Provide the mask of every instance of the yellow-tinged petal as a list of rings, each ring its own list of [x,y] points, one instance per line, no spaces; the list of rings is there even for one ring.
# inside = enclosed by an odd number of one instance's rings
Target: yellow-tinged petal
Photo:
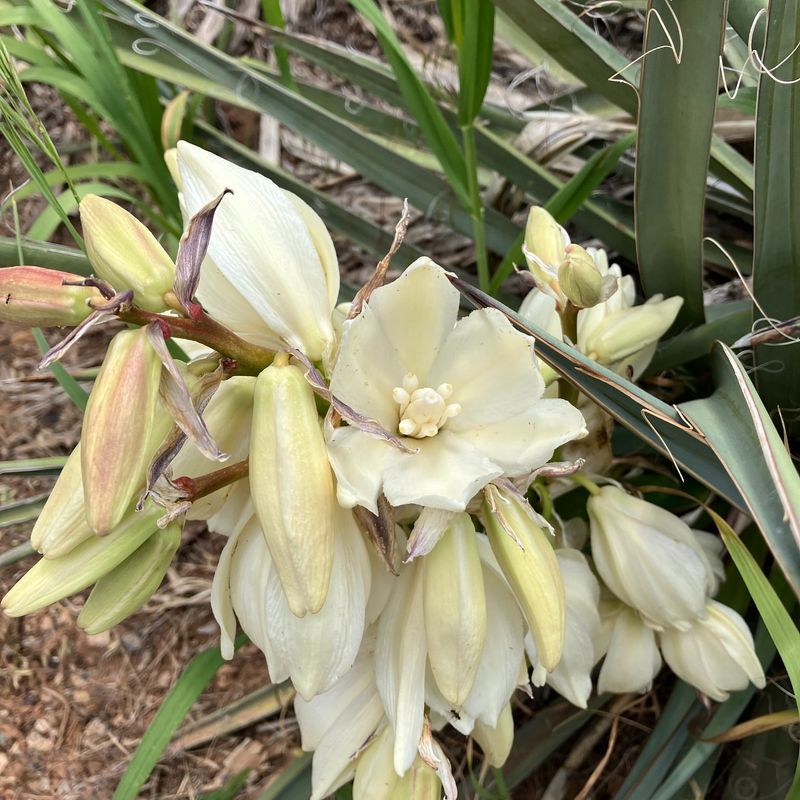
[[[548,671],[552,671],[560,660],[564,641],[566,608],[564,587],[555,553],[547,533],[535,522],[518,499],[509,493],[490,485],[487,489],[483,509],[485,524],[492,550],[515,595],[535,641],[540,664]],[[519,543],[513,540],[511,531]]]
[[[475,724],[473,735],[483,751],[489,764],[494,767],[499,768],[505,764],[513,744],[514,732],[514,723],[510,704],[507,704],[502,711],[496,727],[490,727],[479,720]]]
[[[333,479],[312,391],[301,370],[296,366],[272,364],[259,375],[255,390],[250,461],[250,485],[254,504],[271,556],[292,613],[299,617],[320,611],[327,596],[333,561],[333,518],[335,502]]]
[[[358,760],[353,787],[353,800],[391,800],[393,792],[400,780],[393,767],[393,760],[394,738],[391,727],[386,726],[361,755]]]
[[[474,526],[469,515],[463,512],[455,517],[434,549],[423,559],[424,571],[424,599],[425,621],[429,660],[436,683],[444,698],[456,709],[463,704],[472,688],[478,670],[486,636],[486,610],[481,562],[477,546]]]

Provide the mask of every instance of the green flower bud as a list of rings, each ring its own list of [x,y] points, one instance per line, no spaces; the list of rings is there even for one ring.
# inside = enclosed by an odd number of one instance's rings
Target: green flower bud
[[[175,266],[169,256],[150,231],[130,213],[114,203],[98,196],[89,193],[80,203],[80,213],[88,258],[98,277],[109,283],[118,291],[133,289],[135,305],[154,312],[163,311],[168,307],[163,298],[166,293],[171,292],[175,278]]]
[[[441,800],[441,784],[436,772],[418,756],[414,763],[397,784],[391,796],[392,800]]]
[[[140,609],[159,587],[181,541],[181,525],[173,523],[162,531],[158,531],[151,536],[134,552],[112,570],[98,579],[78,618],[78,625],[89,634],[94,634],[107,630],[125,619]]]
[[[565,636],[566,606],[565,591],[554,549],[546,532],[534,520],[521,501],[509,492],[491,485],[485,491],[483,514],[491,548],[506,579],[511,586],[532,634],[540,663],[546,671],[552,671],[560,661]]]
[[[565,257],[565,249],[569,242],[568,234],[543,207],[532,207],[527,220],[523,250],[528,267],[538,288],[555,299],[560,311],[566,306],[566,298],[559,284],[558,269]]]
[[[255,509],[290,609],[298,617],[320,611],[327,596],[333,560],[333,517],[335,500],[333,480],[313,393],[301,370],[280,356],[256,378],[250,457],[250,486]]]
[[[480,720],[476,720],[472,734],[486,756],[488,762],[491,766],[499,768],[504,765],[510,753],[514,736],[514,723],[510,704],[507,704],[501,713],[495,728],[490,727]]]
[[[604,280],[593,258],[585,249],[578,245],[570,244],[566,249],[566,257],[562,262],[558,271],[558,278],[561,289],[572,304],[579,308],[588,308],[596,305],[604,300]]]
[[[156,521],[162,514],[162,509],[151,507],[141,513],[132,514],[110,534],[104,537],[93,536],[58,558],[42,558],[17,582],[5,596],[0,604],[9,616],[16,617],[34,612],[86,588],[111,571],[142,545],[157,529]]]
[[[18,266],[0,269],[0,321],[31,326],[75,326],[85,320],[93,310],[86,304],[89,299],[104,300],[96,288],[64,285],[64,281],[81,281],[81,276],[35,266]]]
[[[121,521],[138,489],[142,486],[151,451],[150,435],[154,427],[161,369],[161,362],[149,342],[144,328],[119,332],[112,340],[88,401],[81,436],[81,459],[86,518],[92,530],[99,534],[106,534]]]

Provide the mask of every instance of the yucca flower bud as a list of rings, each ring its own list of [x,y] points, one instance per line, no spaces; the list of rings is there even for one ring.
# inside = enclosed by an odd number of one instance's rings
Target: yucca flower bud
[[[760,662],[755,652],[752,634],[741,616],[730,608],[713,600],[709,600],[706,609],[706,618],[696,622],[686,631],[668,629],[662,632],[659,637],[663,657],[675,674],[714,700],[722,702],[728,699],[730,692],[745,689],[750,681],[758,688],[765,687],[765,676]]]
[[[86,588],[111,571],[141,546],[157,529],[156,521],[162,513],[161,509],[151,507],[142,512],[131,514],[112,533],[104,537],[93,536],[58,558],[42,558],[15,584],[2,600],[2,607],[9,616],[16,617],[34,612]]]
[[[539,664],[548,672],[552,671],[560,660],[564,643],[566,610],[565,592],[557,559],[548,535],[532,516],[532,511],[510,492],[490,484],[485,491],[483,515],[491,548],[504,575],[514,593],[530,629],[536,648]]]
[[[698,618],[704,616],[707,596],[717,582],[710,559],[693,532],[682,520],[659,506],[628,494],[617,487],[608,485],[601,488],[599,493],[589,498],[587,505],[591,532],[591,548],[596,568],[606,585],[618,598],[641,613],[653,627],[671,626],[686,629]]]
[[[561,263],[558,272],[558,280],[561,289],[569,301],[578,308],[586,308],[594,306],[606,299],[605,295],[604,279],[591,255],[583,248],[576,244],[571,244],[566,247],[565,258]],[[614,288],[616,288],[616,280],[612,278]]]
[[[181,541],[181,525],[173,523],[163,530],[156,531],[139,548],[113,569],[98,579],[78,617],[78,625],[89,634],[95,634],[109,629],[140,609],[159,587]]]
[[[77,282],[82,280],[81,276],[36,266],[17,266],[0,269],[0,321],[31,326],[74,326],[84,321],[92,311],[87,302],[91,299],[103,300],[97,288],[65,285],[64,281]]]
[[[250,457],[250,486],[255,509],[290,609],[298,617],[320,611],[327,597],[333,561],[333,517],[335,502],[333,479],[312,390],[300,368],[288,364],[288,359],[280,355],[257,378],[254,399]]]
[[[175,267],[172,260],[150,231],[132,215],[121,207],[110,201],[93,194],[84,196],[79,207],[88,258],[97,276],[110,284],[118,291],[133,290],[135,305],[153,312],[163,311],[168,307],[163,298],[166,293],[171,292],[175,278]]]
[[[149,434],[153,429],[162,363],[148,341],[145,328],[120,332],[112,340],[88,401],[81,434],[81,459],[86,518],[91,528],[98,534],[105,534],[117,525],[126,512],[137,490],[141,486],[149,457]]]
[[[394,738],[391,726],[386,726],[358,758],[353,785],[353,800],[390,800],[400,780],[393,767]]]
[[[47,558],[56,558],[67,553],[82,542],[95,535],[86,520],[84,508],[84,497],[81,470],[80,444],[78,444],[68,458],[42,510],[33,527],[30,540],[33,548]]]
[[[528,267],[538,288],[555,299],[559,309],[564,309],[567,299],[559,283],[559,268],[565,257],[566,247],[571,243],[568,234],[544,208],[535,206],[530,209],[525,231],[523,250]]]
[[[424,557],[424,610],[429,663],[440,692],[452,707],[461,708],[471,690],[479,667],[485,641],[487,620],[482,568],[474,526],[468,514],[462,513],[455,516],[432,552]]]
[[[582,344],[582,349],[589,357],[602,363],[610,365],[644,349],[658,341],[670,327],[674,321],[683,303],[683,298],[676,296],[664,300],[661,295],[656,295],[643,305],[619,310],[608,314],[588,332]]]
[[[391,796],[391,800],[440,800],[442,793],[441,783],[434,769],[427,764],[418,756],[411,767],[398,782]]]
[[[472,734],[484,753],[489,764],[494,767],[499,768],[504,765],[510,753],[514,736],[514,723],[510,704],[506,704],[500,716],[496,727],[491,727],[479,720],[476,721]]]

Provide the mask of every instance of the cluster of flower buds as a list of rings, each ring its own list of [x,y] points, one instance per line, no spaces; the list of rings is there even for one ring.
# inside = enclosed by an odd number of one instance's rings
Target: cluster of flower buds
[[[351,305],[336,307],[340,280],[333,243],[321,220],[305,202],[261,176],[182,141],[168,156],[187,226],[174,262],[142,223],[108,201],[89,196],[80,204],[81,219],[94,278],[86,280],[25,266],[2,271],[0,280],[7,298],[1,318],[24,323],[77,326],[45,360],[56,358],[90,326],[114,317],[132,326],[114,335],[90,397],[81,437],[31,535],[42,557],[2,600],[6,614],[26,614],[94,585],[77,621],[90,633],[106,629],[137,610],[155,591],[179,547],[183,519],[206,519],[209,530],[227,537],[214,577],[211,596],[224,657],[232,658],[237,625],[264,654],[272,681],[292,680],[303,747],[313,752],[313,798],[322,798],[352,779],[355,799],[456,797],[456,785],[437,733],[448,725],[479,743],[488,765],[502,766],[513,743],[512,695],[546,685],[583,708],[592,692],[592,670],[604,655],[599,690],[640,691],[648,687],[664,658],[677,674],[716,700],[749,681],[764,684],[749,632],[737,614],[712,600],[722,567],[711,536],[693,532],[678,518],[613,486],[590,485],[591,542],[584,541],[556,516],[551,500],[583,461],[548,463],[587,434],[586,420],[574,403],[550,395],[530,339],[493,308],[459,317],[459,294],[443,269],[424,257],[392,283],[382,286],[388,257]],[[574,245],[546,211],[531,211],[525,250],[538,287],[525,301],[522,314],[561,336],[561,320],[577,322],[577,347],[613,369],[639,371],[676,315],[680,300],[654,301],[634,309],[632,283],[600,253]],[[177,359],[169,338],[195,358]],[[541,515],[528,499],[539,493]]]

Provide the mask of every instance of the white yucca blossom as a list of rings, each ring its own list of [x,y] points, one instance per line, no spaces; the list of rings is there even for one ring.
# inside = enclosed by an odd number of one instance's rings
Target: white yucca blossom
[[[299,197],[279,187],[265,176],[243,168],[187,142],[178,142],[177,157],[183,204],[188,215],[195,214],[227,188],[233,191],[218,207],[207,256],[203,264],[197,298],[211,316],[247,340],[274,349],[298,348],[314,361],[331,360],[335,346],[335,338],[331,316],[339,291],[338,261],[330,235],[318,215]]]
[[[224,657],[231,659],[237,621],[250,639],[265,655],[271,680],[277,682],[290,678],[301,696],[310,698],[327,689],[350,669],[358,653],[366,623],[373,569],[363,537],[348,510],[338,509],[334,522],[334,555],[328,595],[320,611],[300,618],[291,612],[257,519],[246,487],[240,485],[220,513],[208,521],[210,529],[229,534],[212,583],[212,608],[221,630],[221,649]]]
[[[592,307],[579,310],[577,316],[577,342],[573,342],[581,352],[621,375],[632,374],[632,381],[639,377],[652,360],[658,341],[671,326],[679,311],[683,301],[679,296],[664,299],[662,295],[654,295],[641,305],[635,305],[635,287],[632,276],[623,276],[618,265],[609,266],[605,251],[593,248],[586,248],[602,276],[616,278],[618,288],[608,299]],[[562,335],[561,321],[557,311],[556,301],[552,295],[535,288],[525,297],[518,312],[520,316],[540,326],[559,339]],[[557,377],[555,372],[545,367],[542,371],[548,383]]]
[[[377,498],[382,491],[393,506],[413,504],[455,511],[464,510],[470,499],[494,477],[524,475],[548,461],[557,447],[586,433],[581,414],[566,401],[542,399],[544,385],[533,358],[533,340],[517,332],[500,312],[485,308],[457,321],[459,295],[442,269],[425,257],[412,264],[397,281],[376,290],[357,317],[347,322],[330,385],[335,396],[396,434],[413,453],[405,452],[352,426],[344,426],[327,431],[330,459],[337,477],[340,502],[346,506],[362,505],[377,514]]]
[[[698,618],[705,616],[706,599],[716,589],[718,569],[712,563],[712,554],[709,548],[703,546],[694,532],[678,517],[657,505],[635,497],[614,486],[606,485],[588,499],[587,508],[590,518],[591,548],[596,569],[607,586],[617,597],[638,611],[653,628],[668,626],[686,629]]]
[[[765,676],[760,662],[755,652],[752,634],[741,616],[732,609],[713,600],[708,600],[706,618],[697,621],[686,631],[671,629],[662,631],[658,636],[664,659],[675,674],[714,700],[721,702],[727,700],[730,692],[742,690],[751,682],[759,688],[765,687]]]

